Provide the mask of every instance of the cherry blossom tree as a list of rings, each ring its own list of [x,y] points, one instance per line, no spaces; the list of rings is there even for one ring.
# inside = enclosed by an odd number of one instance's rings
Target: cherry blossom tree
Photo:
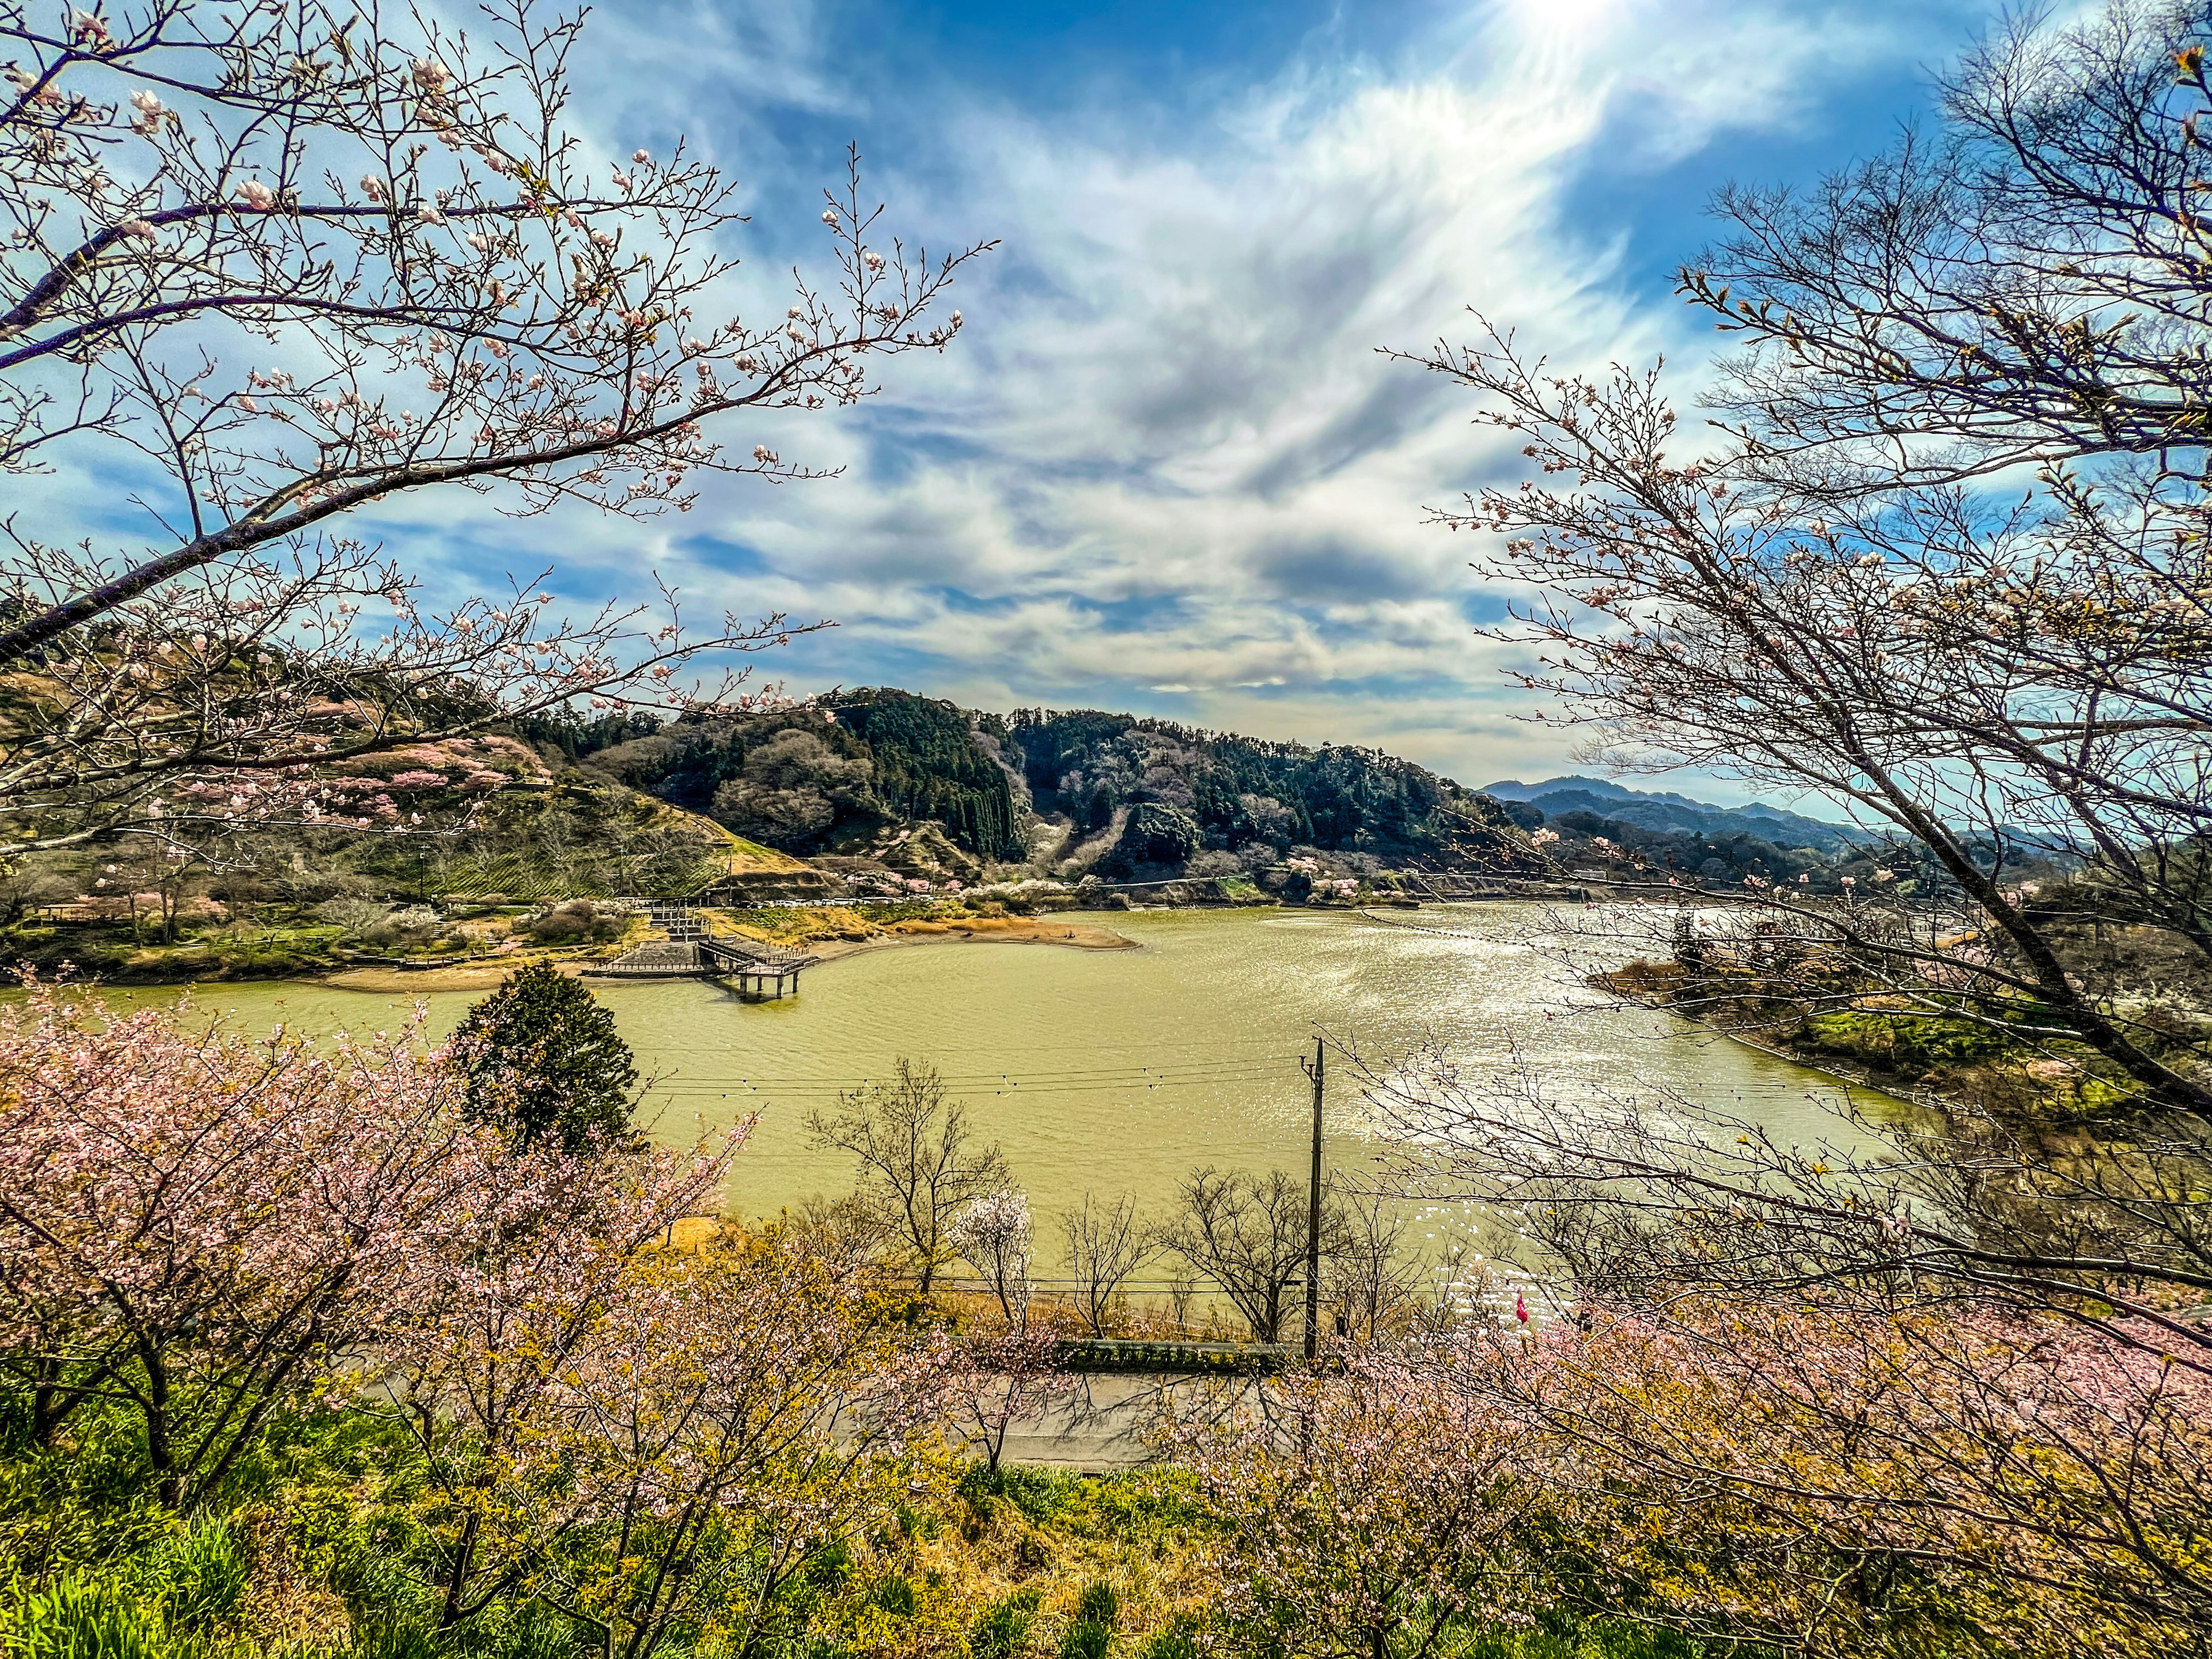
[[[1455,1625],[1527,1626],[1540,1565],[1532,1559],[1533,1528],[1551,1482],[1538,1419],[1525,1411],[1500,1409],[1511,1391],[1489,1383],[1492,1372],[1522,1361],[1472,1328],[1401,1346],[1348,1353],[1340,1373],[1301,1375],[1272,1389],[1267,1409],[1190,1425],[1177,1438],[1230,1529],[1225,1601],[1230,1616],[1264,1632],[1268,1650],[1323,1659],[1418,1659],[1449,1645]],[[1471,1368],[1480,1371],[1486,1386],[1472,1387]]]
[[[2021,1651],[2171,1650],[2178,1630],[2200,1641],[2208,1610],[2191,1546],[2209,1514],[2192,1446],[2212,1359],[2196,1310],[2209,1282],[2197,1221],[2202,1149],[2148,1133],[2118,1146],[1987,1116],[1918,1127],[1839,1119],[1832,1139],[1808,1145],[1678,1094],[1559,1089],[1523,1068],[1474,1075],[1433,1059],[1370,1071],[1364,1086],[1401,1147],[1395,1185],[1405,1197],[1484,1206],[1507,1230],[1553,1312],[1524,1322],[1535,1368],[1468,1370],[1467,1385],[1534,1421],[1561,1449],[1549,1459],[1589,1559],[1606,1563],[1592,1596],[1657,1595],[1677,1628],[1837,1652],[1884,1650],[1869,1632],[1891,1632],[1902,1652],[1954,1614]]]
[[[476,1614],[540,1566],[550,1532],[574,1531],[590,1519],[580,1499],[559,1528],[523,1501],[515,1476],[542,1446],[559,1391],[601,1340],[609,1309],[622,1300],[638,1252],[700,1206],[719,1185],[749,1122],[718,1143],[684,1152],[590,1145],[571,1151],[553,1141],[517,1149],[501,1128],[479,1127],[503,1152],[483,1168],[467,1208],[362,1362],[376,1387],[362,1403],[395,1417],[412,1435],[422,1474],[436,1495],[429,1516],[439,1553],[436,1590],[441,1629]],[[465,1078],[455,1069],[456,1111],[471,1112]]]
[[[143,530],[81,540],[61,507],[15,509],[0,617],[0,668],[9,672],[0,801],[19,851],[122,830],[187,835],[194,825],[298,817],[300,779],[344,760],[572,703],[687,708],[744,700],[742,675],[703,683],[689,672],[709,655],[757,652],[789,635],[783,618],[694,627],[669,592],[571,616],[528,578],[444,609],[425,605],[410,574],[349,526],[350,515],[434,486],[489,492],[507,513],[579,507],[631,517],[690,507],[701,476],[718,470],[789,482],[823,475],[746,434],[745,416],[832,410],[871,394],[870,360],[945,347],[962,323],[941,301],[974,246],[938,260],[884,233],[853,167],[820,215],[834,274],[769,305],[733,285],[738,185],[679,142],[664,152],[599,153],[565,124],[582,17],[547,18],[527,0],[500,0],[466,33],[421,8],[357,8],[343,22],[308,0],[151,0],[133,9],[19,9],[0,21],[10,81],[0,102],[0,471],[124,494],[143,511]]]
[[[2202,328],[2173,304],[2129,319],[2106,306],[2166,279],[2201,283],[2185,197],[2209,95],[2190,16],[2120,8],[2083,21],[2002,29],[1952,78],[1941,142],[1916,140],[1804,197],[1734,191],[1721,201],[1733,234],[1684,279],[1686,294],[1747,342],[1712,394],[1729,422],[1698,438],[1680,431],[1656,372],[1555,374],[1502,334],[1423,360],[1487,398],[1486,418],[1522,437],[1540,476],[1481,495],[1445,521],[1508,538],[1492,570],[1546,588],[1516,625],[1536,660],[1523,678],[1626,766],[1693,763],[1823,793],[1891,838],[1867,878],[1828,896],[1749,885],[1731,923],[1650,906],[1648,943],[1675,957],[1674,995],[1688,1011],[1797,1020],[1827,1012],[1986,1032],[2018,1055],[2051,1102],[2102,1120],[2087,1142],[2012,1104],[1952,1101],[1934,1126],[1839,1122],[1832,1145],[1794,1146],[1698,1103],[1652,1097],[1561,1102],[1540,1079],[1460,1078],[1440,1067],[1389,1093],[1409,1135],[1443,1135],[1459,1188],[1510,1194],[1583,1293],[1655,1307],[1685,1283],[1746,1297],[1813,1282],[1876,1308],[1903,1296],[2095,1325],[2112,1341],[2166,1348],[2193,1369],[2212,1358],[2189,1308],[2212,1282],[2195,1195],[2212,1188],[2203,1022],[2141,981],[2148,960],[2185,979],[2206,957],[2202,830],[2207,818],[2203,451],[2150,443],[2151,410],[2192,376]],[[2100,416],[2086,387],[2100,377],[2147,401],[2124,419]],[[2039,384],[2021,354],[2071,341]],[[2057,864],[2058,875],[2023,879],[2023,858]]]
[[[2191,990],[2206,970],[2206,452],[2191,410],[2204,358],[2199,125],[2211,105],[2197,11],[2122,6],[2067,21],[2031,16],[1998,29],[1948,78],[1941,125],[1806,192],[1733,189],[1718,202],[1727,234],[1683,276],[1683,291],[1738,343],[1707,393],[1715,422],[1688,430],[1656,370],[1557,371],[1501,329],[1415,359],[1483,397],[1484,418],[1520,441],[1533,472],[1437,518],[1504,540],[1483,568],[1533,589],[1506,631],[1526,647],[1522,682],[1600,756],[1629,769],[1694,765],[1840,802],[1871,832],[1851,881],[1699,895],[1652,869],[1628,929],[1658,958],[1669,1000],[1722,1020],[1838,1018],[1971,1036],[2015,1060],[2035,1089],[1881,1122],[1844,1109],[1826,1139],[1794,1140],[1705,1103],[1624,1085],[1569,1097],[1516,1066],[1492,1076],[1427,1063],[1369,1080],[1407,1147],[1407,1190],[1501,1206],[1565,1316],[1546,1339],[1595,1381],[1542,1408],[1604,1478],[1642,1493],[1623,1528],[1671,1540],[1642,1564],[1686,1621],[1809,1650],[1907,1650],[1948,1617],[2019,1651],[2177,1651],[2203,1644],[2205,1606],[2191,1552],[2208,1516],[2189,1446],[2212,1355],[2196,1312],[2212,1281],[2199,1206],[2212,1185],[2210,1038]]]
[[[514,1486],[533,1592],[600,1634],[605,1653],[641,1659],[676,1632],[712,1624],[735,1656],[787,1633],[772,1628],[787,1588],[823,1547],[871,1524],[907,1498],[910,1474],[901,1455],[935,1401],[931,1369],[908,1363],[909,1340],[872,1315],[872,1274],[864,1257],[832,1249],[811,1230],[772,1227],[757,1235],[714,1241],[695,1254],[653,1252],[635,1258],[584,1344],[551,1373],[541,1431],[523,1443]]]
[[[1815,1293],[1786,1301],[1681,1297],[1658,1319],[1595,1309],[1532,1345],[1533,1364],[1468,1376],[1468,1393],[1540,1424],[1560,1540],[1593,1568],[1577,1595],[1595,1611],[1626,1605],[1676,1631],[1810,1653],[1917,1652],[1965,1641],[2020,1655],[2183,1653],[2204,1642],[2212,1582],[2203,1571],[2204,1377],[2102,1334],[2030,1327],[1985,1312],[1879,1310]]]
[[[954,1216],[950,1239],[961,1257],[976,1270],[998,1301],[1002,1315],[1011,1328],[1026,1328],[1035,1285],[1031,1275],[1035,1231],[1028,1197],[1011,1183],[970,1201]]]
[[[981,1453],[988,1469],[999,1468],[1011,1430],[1018,1423],[1036,1420],[1054,1403],[1075,1393],[1079,1381],[1061,1362],[1061,1337],[1040,1323],[938,1334],[927,1356],[939,1418],[969,1451]]]
[[[1483,395],[1486,419],[1520,439],[1539,476],[1485,491],[1438,521],[1506,538],[1486,569],[1543,591],[1505,631],[1528,648],[1522,682],[1603,757],[1628,769],[1694,765],[1840,802],[1886,843],[1840,897],[1749,887],[1750,923],[1720,940],[1682,995],[1717,1004],[1770,981],[1814,1011],[1880,995],[1902,1013],[1972,1023],[2051,1060],[2087,1060],[2100,1077],[2153,1107],[2212,1116],[2202,1026],[2125,984],[2126,961],[2172,956],[2188,974],[2207,966],[2207,602],[2205,453],[2187,412],[2208,345],[2195,191],[2209,92],[2195,14],[2122,6],[2078,23],[2031,22],[1998,31],[1951,79],[1941,135],[1912,140],[1806,195],[1735,190],[1718,204],[1732,234],[1684,276],[1685,293],[1743,343],[1710,396],[1726,418],[1703,434],[1682,430],[1656,371],[1559,374],[1501,331],[1415,360]]]
[[[0,1011],[0,1291],[6,1317],[0,1352],[32,1390],[34,1434],[43,1442],[88,1398],[121,1401],[143,1420],[150,1468],[162,1503],[188,1510],[219,1486],[279,1407],[341,1395],[360,1377],[340,1362],[387,1334],[446,1261],[447,1243],[498,1180],[545,1183],[553,1171],[507,1164],[499,1136],[465,1121],[455,1082],[436,1059],[418,1053],[414,1027],[361,1042],[307,1043],[277,1031],[262,1042],[191,1022],[187,1011],[150,1008],[115,1015],[33,983],[27,1000]]]

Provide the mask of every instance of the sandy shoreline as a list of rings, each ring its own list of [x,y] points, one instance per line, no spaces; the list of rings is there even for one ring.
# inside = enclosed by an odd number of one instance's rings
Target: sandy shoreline
[[[884,949],[918,945],[970,943],[1052,946],[1090,951],[1141,949],[1137,943],[1109,928],[1072,922],[1051,916],[975,917],[957,921],[913,921],[896,924],[893,930],[858,939],[834,939],[787,946],[830,962]],[[513,962],[497,961],[415,970],[377,966],[353,968],[313,977],[306,982],[337,988],[387,994],[415,992],[490,990],[496,988],[516,964]],[[595,963],[584,958],[554,962],[556,970],[574,976]]]

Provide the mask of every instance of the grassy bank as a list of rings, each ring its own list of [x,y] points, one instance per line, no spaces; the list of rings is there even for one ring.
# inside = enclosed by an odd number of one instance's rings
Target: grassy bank
[[[380,986],[490,983],[524,962],[541,960],[574,970],[611,958],[649,935],[646,916],[573,900],[549,905],[388,906],[356,901],[288,915],[267,907],[256,917],[198,914],[179,918],[173,939],[161,925],[79,906],[72,915],[40,916],[0,931],[0,952],[50,978],[63,974],[126,986],[302,978],[374,981]],[[830,956],[880,945],[959,939],[1064,944],[1091,948],[1123,948],[1127,941],[1092,925],[1010,914],[1005,905],[939,898],[884,905],[715,908],[703,912],[714,932]]]
[[[143,1449],[121,1413],[82,1411],[50,1449],[28,1443],[25,1397],[0,1392],[0,1548],[12,1565],[0,1583],[0,1651],[38,1659],[580,1659],[592,1650],[577,1624],[517,1584],[459,1620],[446,1621],[428,1585],[435,1580],[442,1515],[405,1434],[391,1419],[362,1410],[295,1415],[273,1424],[217,1500],[186,1518],[155,1503]],[[1087,1479],[1060,1471],[961,1463],[932,1441],[887,1469],[895,1497],[812,1555],[777,1592],[752,1650],[782,1659],[1196,1659],[1205,1652],[1267,1650],[1265,1627],[1222,1601],[1222,1558],[1234,1540],[1189,1473],[1170,1466]],[[1451,1659],[1689,1659],[1694,1646],[1540,1608],[1519,1628],[1468,1622],[1451,1629],[1439,1653]],[[662,1652],[731,1656],[708,1622]]]

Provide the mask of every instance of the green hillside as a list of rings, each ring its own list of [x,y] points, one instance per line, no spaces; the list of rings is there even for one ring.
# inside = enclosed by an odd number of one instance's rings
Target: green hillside
[[[1510,823],[1496,802],[1412,763],[1372,749],[1276,743],[1096,710],[1064,711],[1017,710],[1005,728],[1019,756],[1036,811],[1065,815],[1080,830],[1101,830],[1122,806],[1156,805],[1185,816],[1195,825],[1202,849],[1309,847],[1328,852],[1370,854],[1386,862],[1450,862],[1503,854],[1512,841]]]
[[[619,727],[620,740],[594,750],[588,732],[568,745],[594,770],[692,811],[708,814],[734,831],[764,845],[805,855],[833,848],[887,827],[934,820],[967,853],[987,861],[1020,855],[1024,847],[1011,785],[1003,768],[980,745],[969,716],[950,703],[884,688],[853,693],[832,705],[738,716],[679,719],[646,733]]]

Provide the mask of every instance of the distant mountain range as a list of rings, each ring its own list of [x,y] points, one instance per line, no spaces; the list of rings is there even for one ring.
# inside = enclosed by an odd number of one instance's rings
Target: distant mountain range
[[[1480,792],[1498,800],[1534,805],[1547,821],[1579,811],[1652,831],[1690,831],[1714,839],[1748,834],[1781,848],[1806,848],[1835,857],[1876,839],[1863,831],[1757,803],[1738,807],[1723,807],[1672,793],[1636,791],[1602,779],[1573,775],[1531,784],[1509,780],[1487,785]]]

